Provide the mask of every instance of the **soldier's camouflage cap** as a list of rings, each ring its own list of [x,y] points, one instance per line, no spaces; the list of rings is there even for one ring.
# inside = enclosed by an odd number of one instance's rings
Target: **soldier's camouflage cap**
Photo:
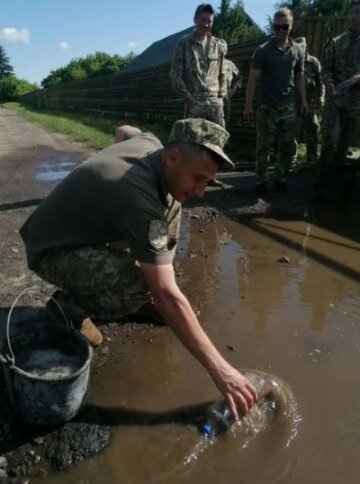
[[[178,142],[197,144],[203,146],[218,156],[221,166],[221,168],[227,171],[233,170],[235,166],[228,156],[224,153],[223,148],[230,135],[223,127],[213,122],[200,118],[190,118],[176,121],[173,126],[169,138],[169,143]]]
[[[211,4],[208,4],[205,3],[201,4],[197,7],[195,12],[194,17],[195,18],[199,15],[204,11],[206,11],[213,15],[214,15],[215,12]]]

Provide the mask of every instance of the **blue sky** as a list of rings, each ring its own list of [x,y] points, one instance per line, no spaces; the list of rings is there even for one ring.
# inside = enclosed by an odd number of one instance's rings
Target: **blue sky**
[[[82,57],[97,51],[123,55],[133,51],[140,53],[155,41],[191,26],[194,11],[201,0],[183,0],[174,2],[169,0],[0,0],[0,44],[4,47],[17,76],[38,83],[52,70],[65,65],[73,58]],[[273,13],[276,0],[245,0],[245,10],[261,26],[266,26],[267,15]],[[217,10],[221,0],[211,2]],[[172,11],[172,6],[177,7]]]

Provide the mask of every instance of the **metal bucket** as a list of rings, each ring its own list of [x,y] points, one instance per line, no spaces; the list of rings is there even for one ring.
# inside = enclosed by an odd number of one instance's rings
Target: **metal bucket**
[[[87,398],[88,392],[90,367],[93,351],[86,338],[71,326],[58,302],[53,299],[65,321],[64,325],[47,322],[26,322],[21,325],[21,330],[10,339],[10,321],[13,310],[18,300],[27,291],[25,290],[15,300],[8,314],[6,330],[6,339],[1,349],[0,358],[3,367],[7,389],[19,415],[27,423],[38,425],[48,425],[61,424],[72,419],[80,410]]]

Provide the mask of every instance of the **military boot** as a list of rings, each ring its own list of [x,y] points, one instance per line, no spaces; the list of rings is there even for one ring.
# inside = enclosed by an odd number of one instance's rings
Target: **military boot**
[[[66,307],[66,300],[65,302],[66,294],[58,290],[53,295],[46,303],[46,309],[48,313],[55,322],[59,324],[65,325],[66,323],[64,316],[72,323],[73,327],[79,331],[89,342],[94,347],[99,345],[103,342],[103,338],[102,334],[89,317],[81,318],[70,318],[66,315],[70,313],[69,312]]]

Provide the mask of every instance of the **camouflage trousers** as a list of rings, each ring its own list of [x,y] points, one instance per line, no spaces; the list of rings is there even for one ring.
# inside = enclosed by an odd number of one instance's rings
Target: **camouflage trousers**
[[[225,128],[225,123],[223,103],[223,98],[208,98],[210,99],[199,100],[195,100],[194,105],[186,110],[186,117],[191,118],[202,118],[216,123]]]
[[[302,128],[303,126],[306,142],[306,156],[308,162],[316,162],[318,159],[319,139],[320,129],[320,123],[318,115],[315,110],[310,109],[306,115],[302,117]]]
[[[278,155],[275,161],[275,166],[274,177],[276,181],[285,181],[293,160],[296,153],[296,133],[297,117],[296,106],[292,104],[280,106],[272,107],[271,108],[265,105],[260,106],[257,113],[257,131],[256,154],[256,174],[258,182],[267,182],[269,177],[268,171],[270,154],[271,149],[274,143],[279,140]]]
[[[142,271],[139,265],[130,255],[128,251],[99,246],[74,249],[53,250],[44,256],[40,261],[35,271],[41,278],[63,290],[65,294],[61,304],[67,316],[74,321],[79,321],[87,317],[103,320],[110,320],[117,319],[134,312],[151,299]]]
[[[360,106],[355,104],[354,109],[349,106],[343,108],[341,98],[338,100],[328,100],[325,106],[322,123],[322,146],[320,160],[321,167],[329,167],[335,163],[344,161],[348,150],[350,146],[360,146]]]

